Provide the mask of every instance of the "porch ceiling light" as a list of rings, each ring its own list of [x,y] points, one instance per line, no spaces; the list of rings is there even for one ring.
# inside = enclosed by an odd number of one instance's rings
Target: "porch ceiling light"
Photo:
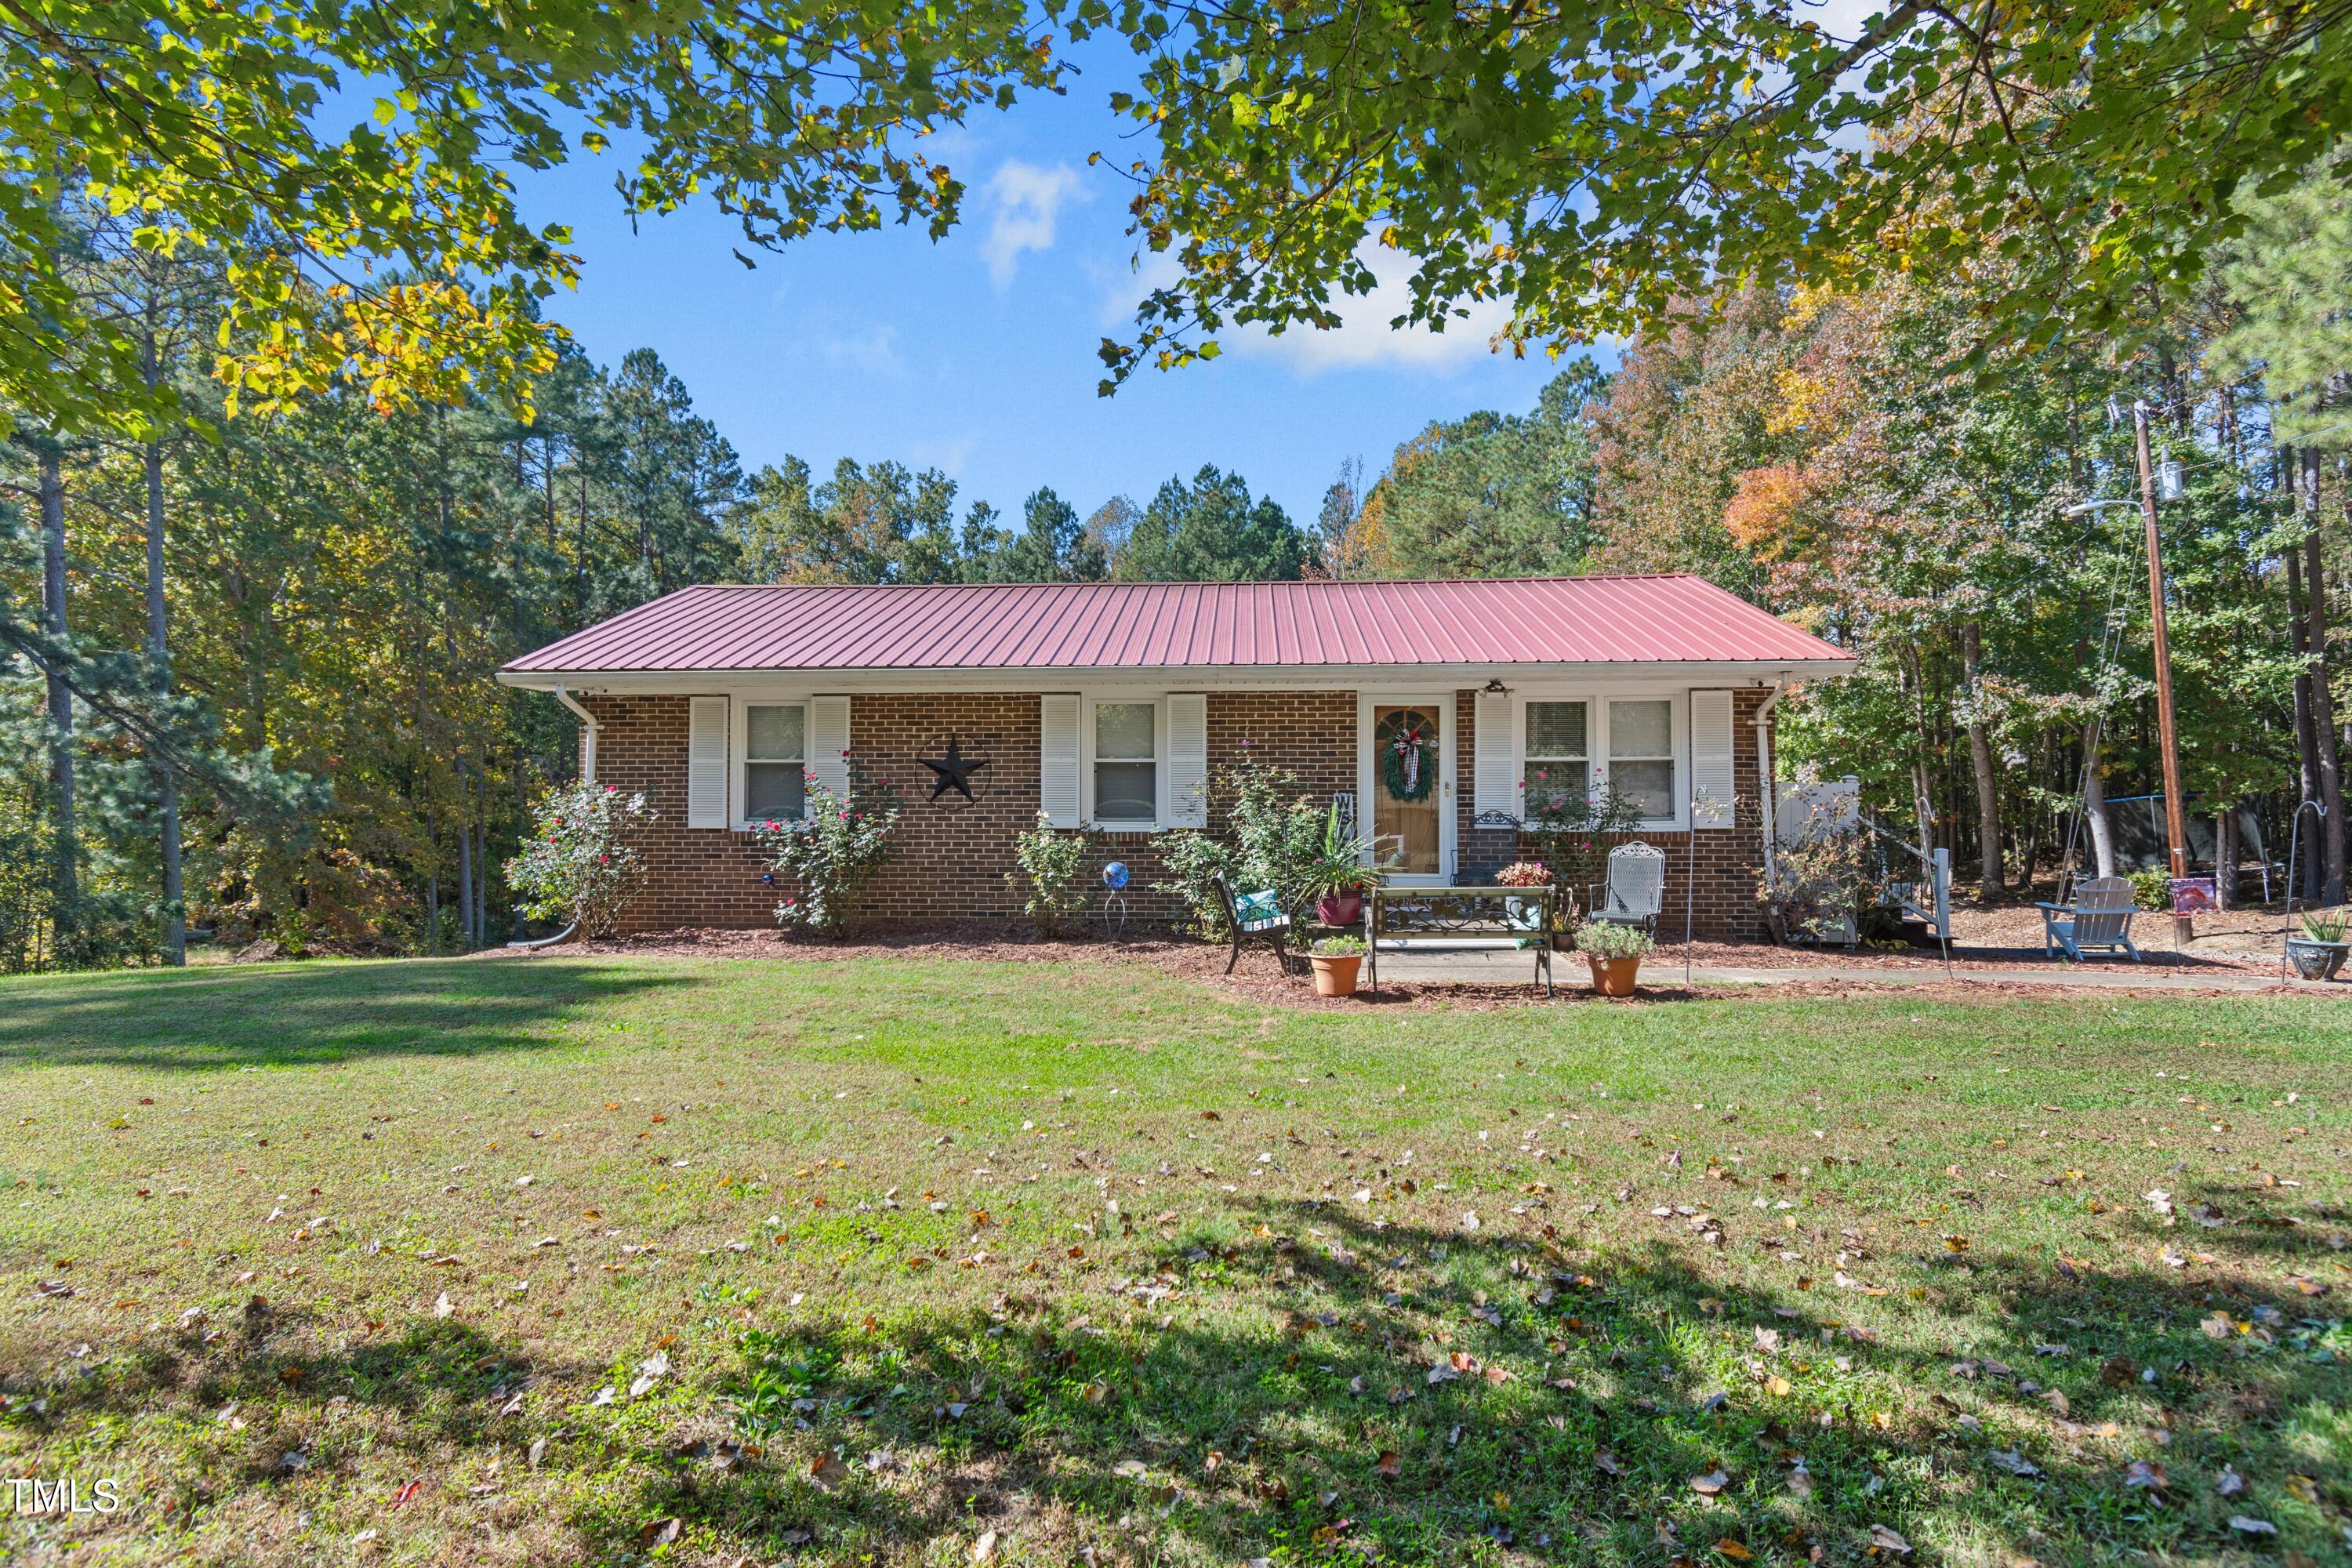
[[[1495,695],[1506,694],[1509,689],[1499,678],[1493,678],[1482,688],[1483,693]]]

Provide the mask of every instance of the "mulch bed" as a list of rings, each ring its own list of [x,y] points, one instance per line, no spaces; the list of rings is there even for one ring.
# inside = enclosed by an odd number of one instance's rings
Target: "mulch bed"
[[[1278,974],[1268,952],[1253,947],[1230,976],[1223,973],[1229,949],[1196,941],[1146,937],[1118,942],[1009,936],[1000,924],[862,934],[835,943],[768,930],[683,929],[535,950],[551,955],[619,955],[688,959],[721,958],[820,963],[856,958],[938,958],[1000,963],[1143,964],[1180,978],[1211,984],[1253,1003],[1298,1008],[1370,1012],[1503,1008],[1546,1002],[1528,983],[1383,981],[1381,998],[1318,998],[1306,977]],[[1639,1005],[1698,999],[1885,995],[1884,988],[1845,978],[1691,988],[1682,985],[1683,947],[1664,944],[1649,963],[1639,993],[1622,1002],[1600,998],[1585,988],[1580,958],[1568,952],[1555,956],[1556,1004]],[[1692,945],[1696,964],[1788,970],[1836,967],[1940,972],[1945,963],[1937,952],[1864,950],[1855,952],[1703,942]],[[2271,965],[2257,960],[2224,961],[2150,952],[2147,973],[2170,978],[2191,973],[2233,975],[2267,972]],[[2040,966],[2044,961],[2016,956],[1954,954],[1954,973]],[[2054,982],[2004,984],[2001,994],[2027,1000],[2082,996],[2082,988]],[[1906,986],[1904,994],[1927,1000],[1984,996],[1982,986],[1929,984]]]

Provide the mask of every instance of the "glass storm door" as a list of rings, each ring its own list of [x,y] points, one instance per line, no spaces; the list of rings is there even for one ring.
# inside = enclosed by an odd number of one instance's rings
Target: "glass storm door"
[[[1392,878],[1437,879],[1445,870],[1442,813],[1447,804],[1443,765],[1442,710],[1434,703],[1375,703],[1371,707],[1370,773],[1370,828],[1379,858],[1391,866]]]

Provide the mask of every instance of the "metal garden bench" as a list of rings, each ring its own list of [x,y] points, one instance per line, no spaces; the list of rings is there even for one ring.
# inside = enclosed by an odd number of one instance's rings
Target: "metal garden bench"
[[[1213,882],[1222,898],[1233,947],[1225,973],[1232,973],[1248,940],[1260,937],[1268,943],[1283,973],[1289,973],[1291,966],[1284,935],[1292,926],[1291,916],[1280,910],[1276,894],[1271,890],[1237,895],[1228,879],[1221,875]]]
[[[1365,916],[1370,995],[1378,999],[1380,954],[1533,950],[1535,956],[1534,979],[1552,996],[1551,951],[1557,889],[1549,886],[1520,887],[1496,885],[1445,888],[1375,888],[1367,894]]]

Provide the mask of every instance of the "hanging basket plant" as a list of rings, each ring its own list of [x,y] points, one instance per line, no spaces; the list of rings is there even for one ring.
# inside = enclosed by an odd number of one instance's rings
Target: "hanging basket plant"
[[[1439,763],[1433,726],[1422,714],[1407,711],[1383,718],[1376,739],[1382,785],[1392,798],[1408,804],[1428,798],[1436,782]]]

